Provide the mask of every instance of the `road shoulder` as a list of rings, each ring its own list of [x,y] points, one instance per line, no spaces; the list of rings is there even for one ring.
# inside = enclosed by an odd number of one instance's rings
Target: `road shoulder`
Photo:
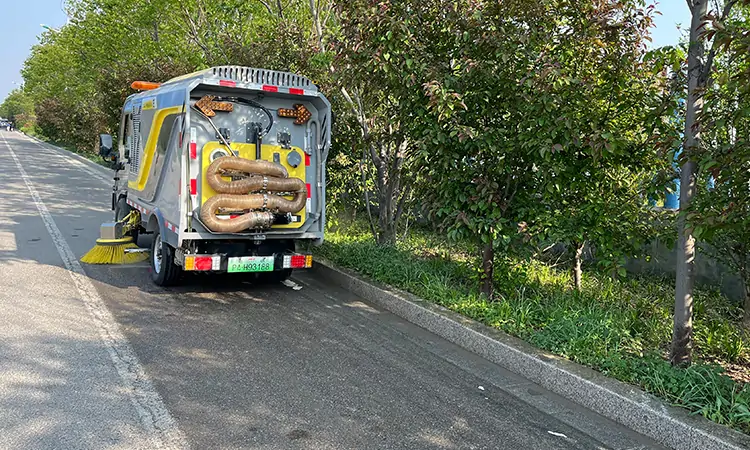
[[[608,378],[593,370],[537,349],[522,341],[403,291],[369,280],[365,277],[318,258],[314,269],[319,275],[405,319],[534,382],[551,391],[672,448],[689,449],[744,449],[750,447],[750,437],[713,423],[700,417],[692,416],[685,410],[666,405],[656,398],[633,386]]]

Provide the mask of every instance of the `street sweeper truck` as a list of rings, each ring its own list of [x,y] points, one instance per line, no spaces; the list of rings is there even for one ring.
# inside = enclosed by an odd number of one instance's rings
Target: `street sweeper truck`
[[[139,91],[126,99],[117,136],[101,135],[99,153],[114,167],[114,183],[111,201],[115,221],[103,224],[97,246],[81,261],[93,263],[123,262],[123,254],[142,251],[134,247],[140,233],[153,235],[149,258],[152,278],[157,285],[173,285],[182,272],[247,272],[265,280],[284,280],[296,269],[311,268],[312,256],[301,250],[323,242],[325,223],[325,165],[331,140],[331,110],[329,101],[308,78],[291,73],[235,66],[221,66],[182,76],[163,83],[134,82],[132,87]]]

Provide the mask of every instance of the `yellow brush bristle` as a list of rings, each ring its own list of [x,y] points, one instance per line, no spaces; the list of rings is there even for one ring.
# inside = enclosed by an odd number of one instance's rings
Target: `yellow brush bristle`
[[[81,262],[89,264],[129,264],[143,261],[148,258],[148,254],[144,252],[132,253],[126,253],[125,249],[137,249],[138,247],[133,242],[116,245],[97,245],[81,258]]]

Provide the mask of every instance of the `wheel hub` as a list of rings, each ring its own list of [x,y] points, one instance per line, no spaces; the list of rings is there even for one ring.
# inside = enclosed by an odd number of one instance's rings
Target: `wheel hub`
[[[162,246],[163,248],[161,236],[159,233],[155,238],[154,249],[152,259],[153,257],[153,263],[154,269],[157,273],[161,273],[162,259]]]

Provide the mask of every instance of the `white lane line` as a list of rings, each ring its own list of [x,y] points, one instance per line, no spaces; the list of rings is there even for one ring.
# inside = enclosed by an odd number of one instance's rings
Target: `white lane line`
[[[113,317],[84,271],[42,200],[16,155],[4,135],[0,134],[13,159],[47,229],[92,319],[135,408],[142,425],[149,434],[155,448],[168,449],[189,449],[186,439],[147,376],[135,353]]]

